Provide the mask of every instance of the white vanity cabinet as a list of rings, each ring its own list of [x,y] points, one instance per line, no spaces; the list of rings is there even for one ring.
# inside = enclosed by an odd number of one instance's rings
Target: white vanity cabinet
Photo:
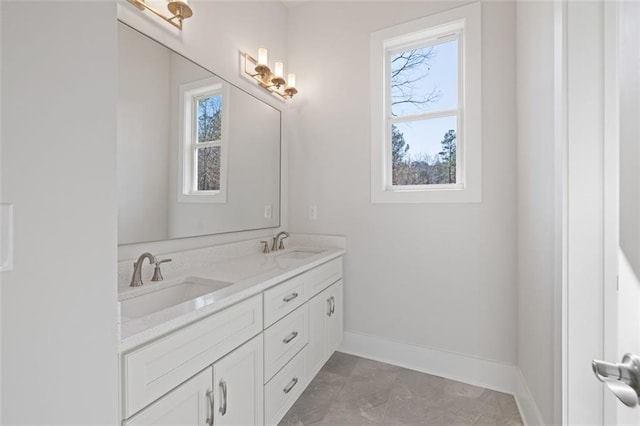
[[[308,366],[308,370],[310,377],[315,376],[320,369],[338,347],[341,342],[343,334],[343,281],[339,280],[310,299],[308,303],[309,307],[309,321]]]
[[[163,425],[208,426],[277,424],[295,402],[318,371],[340,344],[343,332],[342,291],[342,257],[337,257],[309,269],[219,311],[121,354],[122,382],[122,426]]]

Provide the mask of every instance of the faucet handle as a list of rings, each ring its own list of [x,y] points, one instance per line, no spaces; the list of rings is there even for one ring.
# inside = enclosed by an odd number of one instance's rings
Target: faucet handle
[[[283,240],[289,237],[289,235],[285,233],[281,238],[280,240],[278,249],[281,250],[285,249]]]
[[[169,258],[170,259],[164,259],[160,260],[156,259],[154,273],[151,279],[151,281],[162,281],[163,277],[161,272],[160,265],[163,263],[171,262],[173,260]]]
[[[262,243],[262,253],[266,254],[270,253],[269,247],[269,243],[268,242],[263,240],[264,241],[260,241],[261,245]]]

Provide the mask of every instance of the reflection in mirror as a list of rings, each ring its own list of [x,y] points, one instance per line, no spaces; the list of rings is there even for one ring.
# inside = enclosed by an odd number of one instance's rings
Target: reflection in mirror
[[[257,99],[169,49],[124,24],[118,23],[118,244],[128,244],[280,226],[280,111]]]

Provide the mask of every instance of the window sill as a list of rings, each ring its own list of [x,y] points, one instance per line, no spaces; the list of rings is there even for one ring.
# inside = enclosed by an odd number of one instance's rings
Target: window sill
[[[453,185],[445,187],[440,185],[436,188],[424,188],[418,187],[403,189],[395,187],[387,189],[382,189],[372,188],[371,197],[372,204],[414,204],[437,203],[477,203],[481,202],[481,191],[479,187],[464,187],[461,185]]]
[[[178,203],[226,203],[227,201],[226,192],[220,191],[211,191],[207,193],[193,193],[185,194],[183,193],[178,195]]]

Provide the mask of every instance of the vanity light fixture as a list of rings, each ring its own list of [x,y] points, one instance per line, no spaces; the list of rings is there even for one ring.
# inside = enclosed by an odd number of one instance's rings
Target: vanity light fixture
[[[269,92],[277,95],[285,99],[291,99],[297,92],[295,78],[295,74],[288,74],[286,81],[284,78],[284,64],[280,61],[275,61],[273,72],[268,65],[268,52],[266,48],[258,48],[258,58],[256,59],[247,53],[243,53],[244,63],[244,73],[255,81],[260,86]]]
[[[168,17],[155,8],[147,4],[145,0],[127,0],[139,9],[143,11],[146,9],[150,11],[154,14],[163,19],[172,25],[181,30],[183,25],[183,20],[191,17],[193,14],[192,10],[186,0],[169,0],[167,7],[170,12],[171,12],[172,16]]]

